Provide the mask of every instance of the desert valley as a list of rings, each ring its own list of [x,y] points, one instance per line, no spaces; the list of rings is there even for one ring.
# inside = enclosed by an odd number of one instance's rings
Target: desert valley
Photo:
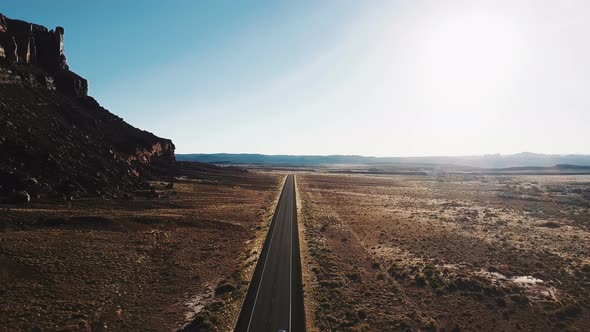
[[[72,71],[65,55],[65,28],[52,28],[0,15],[0,332],[19,331],[120,331],[233,332],[522,331],[590,331],[590,154],[528,153],[384,157],[338,154],[179,153],[176,146],[216,148],[230,142],[239,147],[246,142],[258,148],[261,131],[273,131],[269,146],[284,142],[296,151],[326,147],[325,142],[338,142],[335,147],[360,147],[373,130],[363,131],[367,119],[353,118],[348,111],[305,119],[305,127],[274,132],[257,111],[243,112],[254,99],[278,108],[264,117],[281,129],[286,98],[276,102],[248,81],[235,99],[216,96],[214,89],[193,90],[183,75],[168,75],[181,83],[179,95],[160,97],[167,108],[155,116],[147,110],[139,118],[159,129],[174,119],[174,141],[133,126],[89,96],[89,81]],[[149,42],[182,39],[186,31],[153,26],[153,16],[173,24],[189,24],[173,16],[137,11]],[[126,81],[126,94],[165,81],[174,61],[135,59],[129,63],[156,66],[158,71],[142,73],[144,82]],[[175,99],[195,94],[206,100],[209,94],[219,97],[202,116],[204,124],[190,122]],[[121,103],[117,81],[87,68],[97,78],[110,105]],[[317,57],[297,74],[316,77],[343,45]],[[261,54],[205,48],[196,50],[181,59],[217,54],[237,54],[253,62]],[[210,85],[234,84],[233,76],[211,70]],[[385,150],[420,143],[415,140],[381,140]],[[289,98],[300,75],[268,81],[288,86]],[[452,129],[444,129],[445,134],[424,139],[428,147],[453,135]],[[318,126],[329,128],[310,144],[308,133]],[[230,61],[203,60],[203,64],[231,69]],[[293,113],[297,122],[313,104],[311,100]],[[242,18],[240,9],[229,13],[223,5],[209,10]],[[348,117],[359,122],[358,132],[343,125]],[[405,116],[384,119],[393,129]],[[203,30],[221,40],[226,30]],[[161,45],[131,55],[163,52]],[[230,104],[232,117],[215,114]],[[347,133],[331,138],[339,123]],[[127,25],[99,26],[103,29],[130,29]],[[366,21],[361,33],[375,32]],[[264,77],[247,63],[238,65]],[[518,135],[526,136],[526,126],[520,124]],[[278,65],[267,60],[264,70]],[[301,40],[285,38],[287,46]],[[288,67],[300,67],[294,57]],[[232,40],[234,46],[250,38]],[[474,133],[464,141],[478,141]],[[360,38],[351,32],[348,42]],[[323,44],[310,37],[304,42]],[[416,129],[425,138],[428,130]],[[237,30],[250,25],[239,23]]]

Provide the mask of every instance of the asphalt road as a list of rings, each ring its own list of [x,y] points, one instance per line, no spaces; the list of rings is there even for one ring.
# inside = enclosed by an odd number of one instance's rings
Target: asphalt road
[[[234,331],[239,332],[276,332],[282,330],[289,332],[305,332],[305,315],[304,311],[300,253],[298,233],[296,200],[294,175],[289,175],[286,180],[277,206],[260,256],[243,305],[237,325]]]

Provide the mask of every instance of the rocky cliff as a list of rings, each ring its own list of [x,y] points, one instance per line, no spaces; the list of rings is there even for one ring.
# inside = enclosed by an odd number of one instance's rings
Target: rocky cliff
[[[6,197],[17,190],[28,190],[33,197],[57,193],[74,194],[95,194],[114,196],[140,186],[146,179],[155,166],[171,166],[175,161],[173,144],[170,140],[161,138],[132,126],[100,106],[93,98],[87,95],[87,80],[69,70],[64,51],[64,29],[60,27],[50,30],[42,26],[8,18],[0,14],[0,196]]]
[[[18,20],[10,19],[0,14],[0,61],[9,65],[0,72],[0,81],[22,83],[32,86],[45,87],[52,90],[57,90],[68,95],[81,96],[87,96],[87,81],[69,70],[64,51],[64,29],[60,26],[51,31],[42,26]],[[39,70],[23,70],[22,65],[32,68],[36,68]]]

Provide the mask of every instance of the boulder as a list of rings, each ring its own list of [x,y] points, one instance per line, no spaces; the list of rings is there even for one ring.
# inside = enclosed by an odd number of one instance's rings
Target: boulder
[[[41,193],[43,189],[43,186],[34,178],[29,178],[24,181],[25,182],[24,184],[28,193],[34,195]]]
[[[9,198],[9,202],[11,203],[18,204],[25,204],[31,201],[30,196],[27,191],[18,191],[13,193],[12,193]]]

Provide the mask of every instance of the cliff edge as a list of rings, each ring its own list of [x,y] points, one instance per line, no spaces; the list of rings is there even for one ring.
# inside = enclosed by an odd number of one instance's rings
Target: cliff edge
[[[87,194],[114,197],[142,186],[155,167],[166,167],[175,164],[174,145],[171,140],[161,138],[132,126],[99,105],[97,101],[87,95],[88,85],[86,80],[68,69],[64,49],[64,29],[60,27],[50,30],[42,26],[8,18],[0,13],[0,197],[7,199],[20,191],[26,191],[30,198],[49,196],[56,194],[68,197]]]

